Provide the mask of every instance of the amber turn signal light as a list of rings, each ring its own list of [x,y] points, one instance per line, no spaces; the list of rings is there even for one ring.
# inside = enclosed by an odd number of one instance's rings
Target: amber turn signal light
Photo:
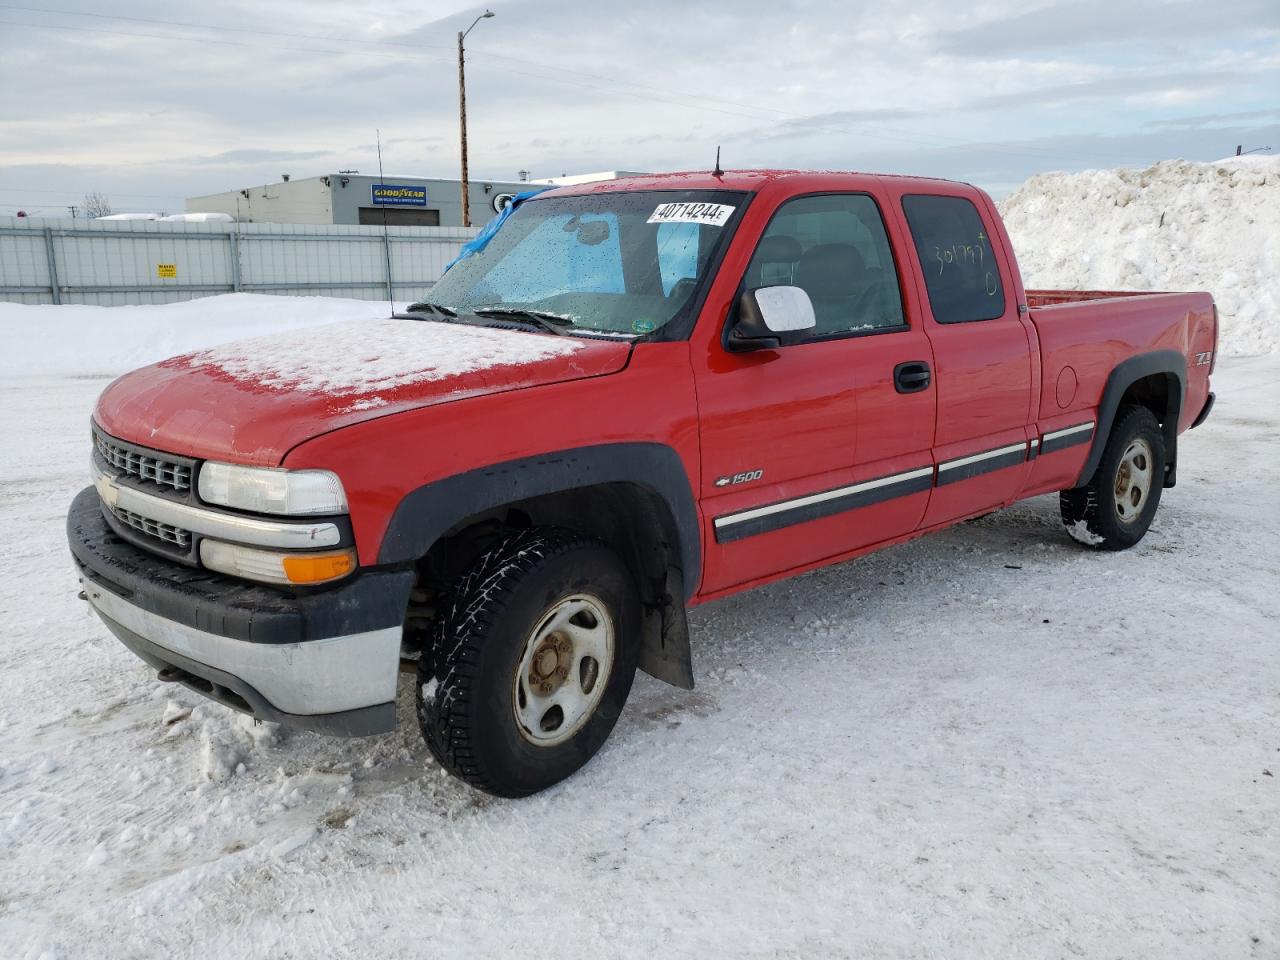
[[[355,569],[356,563],[354,551],[346,550],[339,552],[320,554],[287,555],[283,557],[283,568],[288,581],[294,584],[308,584],[324,582],[345,576]]]

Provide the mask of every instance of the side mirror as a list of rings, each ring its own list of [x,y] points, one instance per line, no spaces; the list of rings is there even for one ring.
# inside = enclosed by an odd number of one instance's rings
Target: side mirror
[[[738,319],[729,334],[729,348],[736,351],[746,351],[781,347],[783,334],[812,329],[817,325],[812,303],[806,291],[796,286],[781,285],[750,289],[743,293],[739,304]]]

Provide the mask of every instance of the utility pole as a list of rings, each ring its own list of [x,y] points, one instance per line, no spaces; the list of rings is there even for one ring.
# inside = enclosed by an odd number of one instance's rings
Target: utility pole
[[[69,205],[67,208],[69,212],[72,219],[76,219],[78,216],[78,207],[75,205]]]
[[[458,68],[459,90],[460,127],[462,226],[467,227],[471,226],[469,207],[468,153],[466,117],[465,68],[464,39],[481,19],[494,17],[495,13],[486,9],[467,29],[458,33]]]

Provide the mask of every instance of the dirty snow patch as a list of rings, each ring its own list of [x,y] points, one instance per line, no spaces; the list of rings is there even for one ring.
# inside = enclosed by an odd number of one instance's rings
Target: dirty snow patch
[[[371,393],[417,382],[440,380],[493,368],[522,365],[557,357],[568,357],[582,348],[582,341],[514,330],[468,327],[390,318],[343,322],[241,341],[175,359],[173,363],[218,370],[237,379],[253,381],[265,387],[342,395]]]

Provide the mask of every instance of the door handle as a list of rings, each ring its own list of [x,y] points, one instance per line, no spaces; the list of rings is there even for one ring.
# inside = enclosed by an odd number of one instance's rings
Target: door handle
[[[908,361],[896,365],[894,369],[894,383],[896,391],[903,394],[919,392],[929,388],[931,381],[931,372],[928,363],[924,361]]]

